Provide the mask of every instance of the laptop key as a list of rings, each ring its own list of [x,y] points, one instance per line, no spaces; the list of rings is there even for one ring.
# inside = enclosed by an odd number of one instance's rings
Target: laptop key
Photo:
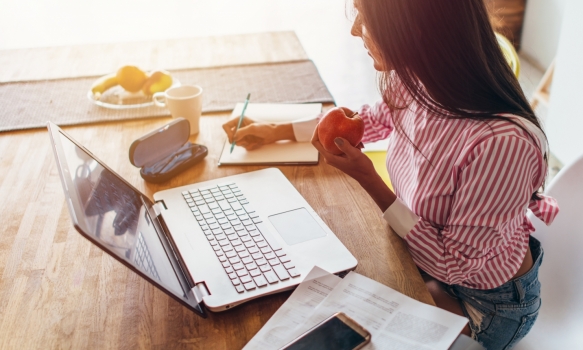
[[[237,278],[237,274],[233,272],[234,273],[229,273],[228,275],[231,280],[235,279]]]
[[[277,266],[275,265],[281,266],[279,260],[277,259],[272,259],[268,260],[268,261],[271,266]]]
[[[226,268],[231,266],[231,264],[227,261],[222,263],[223,268]]]
[[[217,222],[217,220],[213,217],[214,218],[210,218],[206,219],[207,225],[208,223],[209,227],[213,224],[216,224]]]
[[[248,270],[250,271],[258,268],[257,264],[253,262],[250,263],[245,265]]]
[[[273,284],[278,282],[279,280],[275,273],[272,271],[266,271],[265,270],[264,275],[267,280],[269,284]]]
[[[282,249],[282,248],[278,241],[274,238],[272,234],[264,223],[256,223],[256,226],[258,230],[262,233],[265,239],[269,244],[274,251],[276,251]],[[258,219],[254,219],[252,220],[256,220]]]
[[[222,240],[226,240],[227,236],[226,238],[226,235],[222,234],[218,234],[215,236],[216,240],[220,241]]]
[[[244,268],[244,267],[243,263],[239,262],[239,263],[232,264],[234,265],[232,266],[234,270],[239,270]]]
[[[255,210],[250,204],[247,204],[243,205],[243,207],[247,213],[254,213],[255,211]],[[253,217],[252,215],[251,217]]]
[[[262,257],[263,258],[256,259],[255,262],[256,264],[261,266],[262,265],[266,265],[268,263],[266,259]]]
[[[240,285],[239,285],[235,286],[235,287],[238,293],[243,293],[244,291],[244,287]]]
[[[252,290],[256,288],[256,285],[252,281],[248,283],[245,283],[244,285],[245,289],[249,291],[250,290]]]
[[[252,256],[254,260],[257,260],[262,258],[263,256],[263,254],[259,252],[255,253],[252,253]]]
[[[218,257],[219,261],[223,262],[227,261],[227,257],[224,256],[220,256]]]
[[[218,200],[217,203],[223,211],[229,210],[231,206],[230,205],[227,201],[223,199],[224,200]]]
[[[232,264],[236,264],[241,262],[240,258],[237,256],[229,258],[229,262]]]
[[[301,275],[297,269],[295,268],[291,268],[293,269],[289,269],[288,272],[293,278],[297,277]]]
[[[253,277],[255,277],[261,275],[261,271],[260,273],[259,269],[252,269],[254,270],[249,270],[249,274]]]
[[[210,213],[210,209],[209,208],[206,204],[202,204],[201,206],[200,204],[198,208],[202,214],[205,214]]]
[[[233,246],[229,244],[228,245],[222,246],[222,250],[225,252],[231,251],[233,250]]]
[[[289,270],[290,269],[295,268],[295,265],[290,261],[291,262],[287,262],[283,264],[285,268]]]
[[[287,263],[291,261],[291,259],[286,255],[282,255],[284,256],[279,257],[279,259],[281,262],[282,263]]]
[[[286,280],[290,278],[290,276],[286,269],[281,265],[272,266],[273,269],[281,281]]]
[[[266,259],[273,259],[275,258],[275,254],[272,252],[267,252],[269,253],[265,253],[264,255]]]
[[[255,283],[258,287],[262,287],[267,285],[267,282],[265,278],[261,275],[258,276],[253,278]]]
[[[225,253],[228,258],[231,258],[237,255],[236,252],[232,251],[228,251],[230,252]]]
[[[262,242],[258,242],[257,245],[260,249],[261,247],[261,252],[265,254],[273,251],[271,249],[265,241],[260,241]]]
[[[241,276],[241,280],[243,281],[243,277],[247,276],[248,274],[247,270],[245,269],[239,269],[241,270],[237,270],[236,273],[240,278]]]
[[[274,253],[279,257],[282,257],[280,256],[286,255],[285,251],[281,250],[279,250]]]
[[[231,202],[230,204],[232,208],[236,213],[239,210],[243,209],[243,208],[239,202],[237,201],[233,201],[235,202]]]
[[[225,268],[225,271],[229,274],[234,272],[234,269],[233,268],[229,266],[230,267]]]
[[[271,271],[271,267],[268,265],[262,265],[261,267],[260,265],[260,270],[265,273],[265,272],[270,271]]]
[[[241,277],[240,278],[241,282],[243,283],[247,283],[251,281],[252,279],[249,275],[245,275]],[[245,272],[246,274],[246,271]]]

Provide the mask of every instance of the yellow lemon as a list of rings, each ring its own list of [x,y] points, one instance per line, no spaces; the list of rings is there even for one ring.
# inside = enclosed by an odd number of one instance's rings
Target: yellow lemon
[[[146,73],[139,68],[135,66],[128,65],[122,67],[117,71],[116,75],[118,82],[126,91],[133,92],[139,92],[148,77]]]
[[[152,95],[157,92],[162,92],[172,86],[173,81],[172,77],[169,72],[162,70],[151,72],[150,76],[142,86],[142,92],[147,95]]]

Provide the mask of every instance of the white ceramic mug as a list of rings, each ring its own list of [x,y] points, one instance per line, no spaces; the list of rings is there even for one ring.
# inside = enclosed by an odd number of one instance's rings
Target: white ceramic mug
[[[199,123],[202,111],[202,94],[203,90],[200,86],[190,85],[182,85],[180,86],[172,87],[163,92],[158,92],[153,95],[153,101],[156,106],[167,108],[170,112],[173,118],[177,118],[182,117],[189,121],[190,125],[190,134],[193,135],[199,133]]]

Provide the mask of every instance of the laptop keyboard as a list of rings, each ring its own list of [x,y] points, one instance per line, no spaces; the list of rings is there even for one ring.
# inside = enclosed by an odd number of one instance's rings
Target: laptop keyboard
[[[237,292],[241,293],[299,277],[300,273],[280,245],[272,235],[236,184],[228,183],[210,187],[200,188],[182,192],[184,198],[230,279]]]

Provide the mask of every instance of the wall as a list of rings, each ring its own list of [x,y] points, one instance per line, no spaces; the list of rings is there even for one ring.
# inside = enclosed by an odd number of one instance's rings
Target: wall
[[[565,165],[571,163],[579,156],[583,154],[583,109],[581,105],[581,99],[583,95],[583,41],[581,37],[583,30],[583,0],[568,0],[564,17],[560,40],[558,46],[556,67],[551,90],[549,111],[546,120],[546,130],[552,153]]]
[[[556,54],[557,50],[561,27],[565,6],[569,0],[527,0],[525,16],[521,41],[521,53],[526,55],[533,60],[535,64],[544,70],[549,66]]]

